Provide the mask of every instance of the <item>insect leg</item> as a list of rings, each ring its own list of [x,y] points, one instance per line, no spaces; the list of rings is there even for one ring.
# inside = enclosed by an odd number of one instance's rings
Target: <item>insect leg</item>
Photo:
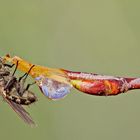
[[[24,85],[27,78],[31,70],[34,66],[35,65],[32,65],[29,70],[29,71],[19,78],[18,82],[17,83],[17,87],[18,85],[17,90],[18,88],[19,86],[19,88],[18,92],[21,97],[22,97],[25,92],[26,91],[27,91],[30,86],[30,84],[26,86],[28,87],[24,88]],[[33,85],[32,83],[31,85]]]
[[[18,60],[14,71],[11,77],[7,82],[4,88],[4,90],[11,90],[15,82],[16,83],[17,82],[17,78],[15,77],[14,76],[15,73],[17,69],[18,65]]]
[[[26,80],[31,70],[35,65],[33,65],[30,67],[29,71],[22,76],[21,76],[18,81],[20,82],[24,78]],[[25,78],[24,77],[25,77]]]
[[[32,83],[27,85],[25,89],[25,91],[29,89],[30,86],[36,84],[36,82],[34,82]]]
[[[11,64],[2,64],[7,67],[11,68],[16,64],[9,65]]]

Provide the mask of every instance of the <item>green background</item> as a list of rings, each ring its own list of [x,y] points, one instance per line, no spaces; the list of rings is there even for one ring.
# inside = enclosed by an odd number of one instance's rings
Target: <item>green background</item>
[[[80,0],[24,0],[0,0],[0,55],[2,56],[8,53],[19,56],[33,63],[51,67],[69,69],[75,71],[83,71],[109,75],[122,76],[129,76],[136,77],[140,76],[140,20],[140,0]],[[13,140],[19,139],[22,140],[26,139],[33,140],[102,140],[133,140],[131,139],[140,140],[140,91],[131,91],[126,94],[113,97],[101,97],[91,96],[81,93],[76,90],[72,90],[70,94],[65,99],[58,101],[51,101],[45,98],[44,97],[36,86],[32,86],[32,89],[38,97],[39,101],[34,105],[26,108],[39,126],[35,128],[31,128],[22,122],[8,106],[8,105],[1,100],[0,107],[0,139]]]

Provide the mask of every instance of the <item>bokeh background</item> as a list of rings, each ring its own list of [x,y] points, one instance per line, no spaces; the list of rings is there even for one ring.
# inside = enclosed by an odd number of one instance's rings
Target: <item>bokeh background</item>
[[[136,0],[133,1],[129,0],[73,0],[17,0],[0,0],[0,55],[2,56],[8,53],[19,56],[33,63],[51,67],[68,69],[76,71],[83,71],[109,75],[122,76],[131,76],[136,77],[140,76],[140,65],[139,61],[140,57],[140,1]],[[129,94],[124,94],[113,97],[100,97],[92,96],[81,93],[76,90],[72,90],[70,94],[64,99],[59,101],[51,101],[45,98],[44,97],[36,86],[32,86],[31,88],[36,94],[39,100],[36,104],[26,108],[30,113],[38,125],[36,128],[31,128],[22,122],[8,106],[8,105],[1,100],[0,107],[0,139],[10,140],[14,140],[18,139],[22,140],[26,139],[39,140],[94,140],[133,140],[131,139],[140,140],[140,90],[134,91],[130,91]]]

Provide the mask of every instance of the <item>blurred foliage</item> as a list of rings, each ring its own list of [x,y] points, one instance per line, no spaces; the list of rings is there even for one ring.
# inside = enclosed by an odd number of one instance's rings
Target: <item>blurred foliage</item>
[[[140,76],[140,63],[136,62],[139,60],[140,44],[140,13],[140,1],[136,0],[133,1],[129,0],[105,0],[107,1],[89,0],[84,1],[76,0],[69,1],[65,0],[11,0],[0,0],[0,55],[2,56],[8,53],[22,57],[33,63],[51,67],[62,68],[78,71],[83,71],[104,74],[122,76]],[[140,139],[140,135],[139,131],[140,127],[140,111],[139,107],[140,91],[131,91],[130,94],[125,94],[113,97],[98,97],[85,95],[73,89],[65,99],[55,102],[47,100],[40,92],[36,85],[31,88],[37,95],[39,100],[36,104],[26,108],[39,126],[36,128],[31,128],[25,125],[8,106],[7,104],[1,101],[0,122],[1,139],[9,140],[15,140],[20,138],[20,140],[28,139],[37,140],[39,139],[44,140],[94,140],[112,140],[125,139],[130,140],[134,138],[136,139]]]

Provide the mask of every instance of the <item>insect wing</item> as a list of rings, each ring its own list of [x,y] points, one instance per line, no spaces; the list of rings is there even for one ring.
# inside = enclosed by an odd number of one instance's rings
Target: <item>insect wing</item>
[[[35,123],[32,119],[28,112],[20,105],[15,103],[10,100],[7,99],[7,97],[6,99],[4,95],[2,95],[4,99],[11,107],[18,115],[24,122],[31,126],[35,126]]]
[[[42,77],[38,77],[34,79],[36,80],[36,81],[41,90],[44,95],[51,99],[60,99],[64,97],[68,94],[70,93],[71,85],[65,84],[66,83],[61,83],[57,81],[47,78]]]

